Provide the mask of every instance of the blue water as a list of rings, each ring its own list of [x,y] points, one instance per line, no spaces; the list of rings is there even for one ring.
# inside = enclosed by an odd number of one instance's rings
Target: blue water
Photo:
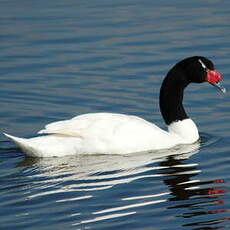
[[[225,87],[230,90],[230,57],[230,4],[229,0],[160,1],[138,0],[66,1],[31,1],[1,0],[0,5],[0,78],[1,82],[0,97],[0,130],[18,136],[31,137],[46,124],[53,121],[70,118],[83,113],[107,111],[138,115],[164,128],[158,105],[158,95],[161,82],[168,70],[178,61],[188,56],[199,55],[207,56],[216,64],[216,68],[223,74]],[[193,84],[187,89],[184,104],[189,114],[197,124],[201,133],[201,143],[184,152],[179,148],[159,153],[147,153],[128,156],[81,156],[45,159],[29,159],[1,134],[0,138],[0,229],[9,230],[34,229],[38,230],[69,229],[140,229],[169,230],[174,229],[199,230],[230,229],[229,203],[230,123],[229,92],[224,97],[214,88],[206,84]]]

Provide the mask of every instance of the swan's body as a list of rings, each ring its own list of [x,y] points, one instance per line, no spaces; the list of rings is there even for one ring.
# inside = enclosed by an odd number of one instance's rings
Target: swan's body
[[[168,126],[168,131],[163,130],[154,124],[136,116],[131,116],[122,114],[104,113],[94,113],[81,115],[73,118],[73,119],[56,122],[47,125],[39,133],[44,135],[28,139],[15,137],[5,134],[12,140],[25,152],[30,156],[43,157],[59,156],[79,154],[124,154],[152,150],[167,149],[175,146],[179,144],[191,144],[197,141],[199,138],[198,130],[194,122],[189,118],[185,112],[182,104],[184,88],[192,81],[185,75],[184,70],[188,59],[185,59],[170,70],[163,83],[161,88],[160,101],[161,112],[165,121]],[[210,64],[204,57],[202,60]],[[196,59],[199,57],[193,57],[192,59]],[[219,82],[220,78],[215,80]],[[200,82],[200,77],[197,82]],[[177,76],[174,76],[176,72]]]
[[[178,144],[188,144],[193,143],[199,139],[198,131],[194,122],[190,119],[176,122],[169,126],[169,132],[163,130],[154,124],[136,116],[132,116],[120,114],[106,113],[93,113],[77,116],[70,120],[60,121],[47,125],[44,130],[39,131],[40,134],[50,134],[48,135],[27,139],[21,138],[17,138],[7,135],[16,142],[19,147],[29,155],[42,157],[72,155],[77,154],[92,154],[96,153],[105,154],[125,154],[143,151],[170,148]],[[193,131],[191,135],[191,130]]]

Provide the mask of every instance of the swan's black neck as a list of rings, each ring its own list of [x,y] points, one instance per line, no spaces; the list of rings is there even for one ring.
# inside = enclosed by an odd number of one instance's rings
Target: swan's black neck
[[[175,121],[183,120],[187,118],[189,118],[188,117],[185,111],[182,103],[183,101],[183,96],[185,87],[190,83],[186,76],[186,74],[183,68],[178,65],[177,65],[171,69],[165,78],[162,84],[160,91],[160,107],[161,113],[166,124],[168,125]]]

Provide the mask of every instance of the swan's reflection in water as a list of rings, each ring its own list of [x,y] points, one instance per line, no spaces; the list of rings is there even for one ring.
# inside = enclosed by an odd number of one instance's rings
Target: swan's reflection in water
[[[56,158],[28,158],[24,161],[20,163],[21,166],[32,165],[38,169],[38,172],[32,175],[31,178],[38,177],[42,178],[48,183],[56,184],[61,183],[61,189],[64,191],[72,190],[79,191],[88,191],[93,190],[106,189],[115,185],[126,183],[139,179],[149,177],[158,177],[164,175],[155,170],[161,169],[165,172],[169,166],[160,165],[160,162],[164,162],[169,156],[181,159],[187,158],[197,152],[199,148],[199,143],[196,144],[178,147],[172,150],[140,153],[129,155],[84,155]],[[78,183],[76,183],[65,185],[67,181],[73,181]],[[43,195],[39,193],[34,196]],[[39,179],[38,183],[43,182]]]
[[[196,143],[192,145],[180,146],[169,151],[148,152],[123,156],[119,155],[84,155],[72,157],[39,159],[27,159],[19,164],[33,171],[28,173],[28,177],[30,177],[32,182],[30,192],[26,196],[27,199],[39,199],[39,197],[48,197],[53,196],[54,206],[71,204],[71,213],[68,214],[74,219],[71,225],[75,226],[91,225],[111,219],[127,218],[133,215],[142,215],[146,212],[151,213],[154,220],[154,214],[159,219],[159,214],[156,209],[163,208],[171,211],[166,215],[185,220],[177,222],[182,226],[190,226],[201,227],[212,226],[212,229],[218,229],[214,226],[220,227],[220,223],[226,220],[226,218],[216,217],[205,218],[206,220],[202,221],[203,216],[209,214],[219,214],[227,211],[220,208],[223,203],[222,198],[226,192],[222,185],[223,181],[214,179],[211,181],[200,181],[198,178],[201,171],[198,164],[193,162],[189,161],[189,157],[198,152],[200,147],[200,143]],[[162,214],[162,220],[169,218]],[[72,208],[75,204],[76,208]]]
[[[228,212],[227,208],[223,208],[224,203],[223,198],[225,196],[226,190],[225,186],[223,184],[225,180],[219,179],[215,179],[207,181],[202,181],[194,178],[199,178],[199,174],[202,170],[198,170],[199,166],[195,164],[193,165],[184,164],[183,160],[172,157],[168,157],[166,161],[161,162],[160,165],[168,168],[171,172],[162,172],[162,174],[168,174],[172,176],[164,179],[164,183],[168,186],[171,195],[168,200],[170,202],[167,208],[170,209],[175,210],[177,218],[184,218],[188,219],[187,223],[181,225],[190,229],[220,229],[225,228],[223,222],[230,219],[229,218],[218,216],[220,214]],[[216,214],[216,216],[210,215],[211,214]]]

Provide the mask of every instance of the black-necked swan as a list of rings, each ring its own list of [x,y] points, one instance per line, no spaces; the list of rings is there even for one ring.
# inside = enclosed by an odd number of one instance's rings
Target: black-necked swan
[[[185,111],[182,103],[184,90],[189,83],[199,83],[208,82],[218,88],[225,93],[225,89],[219,84],[223,77],[214,68],[213,63],[205,57],[195,56],[183,60],[179,62],[169,71],[162,84],[160,91],[160,109],[164,120],[168,127],[168,131],[163,130],[155,125],[139,117],[129,115],[110,113],[90,113],[77,116],[69,120],[59,121],[46,125],[44,129],[37,133],[44,135],[27,139],[15,137],[7,134],[4,134],[15,142],[27,155],[35,157],[45,157],[60,156],[80,154],[126,154],[151,150],[168,149],[180,144],[192,144],[199,140],[199,135],[197,127],[193,121],[188,116]]]

